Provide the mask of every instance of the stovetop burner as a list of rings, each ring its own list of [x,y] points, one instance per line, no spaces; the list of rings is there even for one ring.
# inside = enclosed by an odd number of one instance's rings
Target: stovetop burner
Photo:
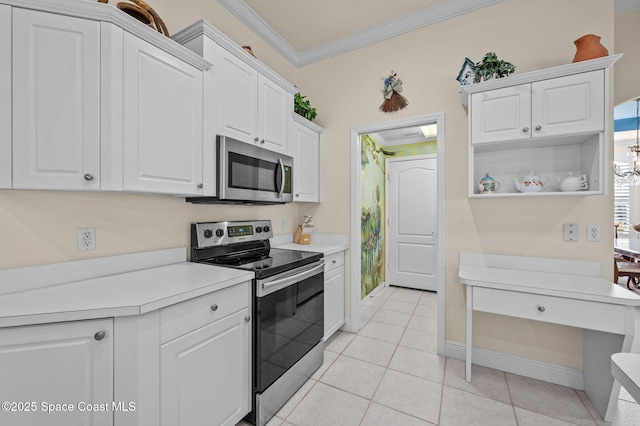
[[[191,250],[191,260],[198,262],[255,272],[257,279],[268,277],[315,262],[323,257],[322,253],[272,248],[270,246],[269,240],[272,236],[270,221],[256,221],[254,222],[220,222],[198,223],[192,224]]]

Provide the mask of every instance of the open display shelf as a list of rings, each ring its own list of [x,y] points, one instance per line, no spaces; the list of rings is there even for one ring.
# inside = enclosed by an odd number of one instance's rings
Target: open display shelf
[[[468,185],[468,198],[502,198],[583,196],[607,193],[606,164],[610,128],[609,87],[609,68],[623,55],[619,54],[465,86],[461,90],[463,106],[467,107],[469,116],[468,151],[469,180]],[[531,173],[538,175],[546,184],[543,190],[538,192],[520,192],[515,184]],[[588,188],[576,191],[560,191],[562,180],[571,175],[577,177],[586,176]],[[501,184],[495,192],[482,193],[477,184],[487,173]]]

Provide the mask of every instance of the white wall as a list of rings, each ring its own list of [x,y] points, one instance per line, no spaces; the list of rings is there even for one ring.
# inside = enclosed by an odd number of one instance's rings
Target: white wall
[[[458,251],[473,251],[547,257],[563,257],[601,261],[609,276],[613,232],[611,195],[547,200],[537,199],[468,200],[467,195],[467,115],[460,102],[459,87],[455,78],[466,56],[478,62],[487,51],[495,51],[499,58],[515,63],[519,73],[570,63],[575,53],[573,41],[585,34],[598,34],[607,48],[613,52],[613,3],[594,0],[539,1],[507,0],[495,5],[302,68],[299,75],[300,86],[319,109],[318,123],[323,126],[323,202],[319,207],[301,208],[300,214],[313,214],[319,232],[349,233],[350,131],[352,127],[394,119],[443,112],[446,120],[446,169],[445,186],[446,208],[446,340],[464,343],[465,318],[463,286],[457,281]],[[474,319],[474,344],[481,347],[574,368],[582,368],[582,330],[479,314]],[[382,80],[392,69],[404,82],[403,94],[409,101],[408,107],[396,113],[384,114],[377,109],[382,101]],[[602,224],[603,236],[601,243],[586,243],[584,236],[579,243],[562,242],[562,223],[578,223],[583,234],[587,223]]]

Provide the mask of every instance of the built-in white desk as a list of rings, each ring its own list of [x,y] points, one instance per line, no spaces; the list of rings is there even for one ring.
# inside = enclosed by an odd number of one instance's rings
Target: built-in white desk
[[[597,262],[460,252],[459,279],[466,287],[466,380],[471,382],[473,310],[577,327],[584,329],[583,367],[584,389],[598,411],[606,421],[611,421],[615,412],[620,386],[610,373],[612,353],[629,352],[633,340],[635,307],[640,305],[640,296],[601,277],[601,265]]]

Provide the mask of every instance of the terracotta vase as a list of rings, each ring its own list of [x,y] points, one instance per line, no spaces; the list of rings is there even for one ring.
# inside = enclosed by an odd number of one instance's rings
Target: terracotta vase
[[[608,50],[600,43],[601,37],[593,34],[587,34],[574,41],[574,43],[577,49],[575,56],[572,62],[577,62],[608,56]]]

